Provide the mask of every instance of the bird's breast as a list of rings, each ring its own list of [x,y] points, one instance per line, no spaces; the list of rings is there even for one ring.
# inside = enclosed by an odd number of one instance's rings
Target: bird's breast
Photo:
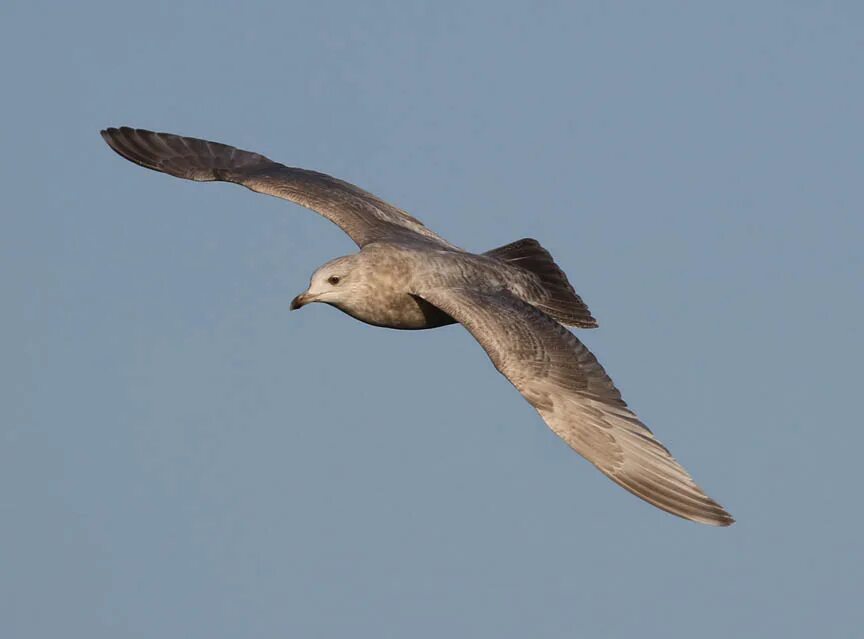
[[[387,294],[378,290],[378,294],[367,297],[358,303],[342,303],[335,306],[352,317],[370,325],[405,330],[416,330],[434,328],[455,323],[453,318],[436,307],[422,299],[406,293],[399,293]]]

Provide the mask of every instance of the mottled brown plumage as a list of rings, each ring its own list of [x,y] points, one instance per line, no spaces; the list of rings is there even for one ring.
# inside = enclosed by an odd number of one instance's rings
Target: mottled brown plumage
[[[286,167],[259,154],[208,141],[124,127],[102,130],[103,139],[121,156],[145,167],[190,180],[231,182],[311,208],[341,227],[362,249],[357,253],[330,261],[313,273],[308,290],[291,301],[292,308],[323,301],[368,324],[403,329],[424,329],[459,322],[478,340],[496,367],[536,409],[555,433],[619,485],[663,510],[700,523],[724,526],[735,520],[699,488],[685,470],[628,407],[598,361],[564,325],[591,328],[597,323],[553,258],[536,240],[524,239],[483,254],[472,254],[449,243],[404,211],[355,186],[318,172]]]

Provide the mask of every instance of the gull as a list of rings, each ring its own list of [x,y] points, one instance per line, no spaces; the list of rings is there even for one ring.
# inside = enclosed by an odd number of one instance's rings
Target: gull
[[[694,482],[689,474],[629,407],[595,357],[567,327],[594,328],[598,324],[548,251],[530,237],[475,255],[448,242],[403,210],[354,185],[319,172],[285,166],[262,155],[211,141],[126,127],[101,130],[102,137],[115,152],[140,166],[188,180],[229,182],[309,208],[335,223],[360,247],[359,252],[331,260],[314,272],[307,290],[291,300],[292,311],[314,302],[326,303],[367,324],[398,329],[429,329],[459,322],[485,350],[497,370],[507,378],[560,438],[617,484],[660,509],[691,521],[718,526],[729,526],[735,520]]]

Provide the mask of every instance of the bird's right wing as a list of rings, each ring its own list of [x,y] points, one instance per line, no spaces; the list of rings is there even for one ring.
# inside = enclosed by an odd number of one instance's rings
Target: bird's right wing
[[[437,288],[415,291],[416,295],[444,311],[465,326],[483,347],[496,367],[535,408],[555,433],[615,482],[646,501],[675,515],[701,523],[723,526],[733,523],[733,518],[697,486],[688,473],[628,408],[615,386],[591,352],[569,331],[547,315],[505,291],[486,292],[462,288]]]
[[[236,183],[255,191],[288,200],[317,212],[338,225],[361,247],[374,241],[423,238],[447,246],[452,246],[406,212],[351,184],[319,172],[284,166],[260,154],[205,140],[126,127],[105,129],[100,133],[110,147],[121,156],[141,166],[182,178],[197,181],[220,181]]]

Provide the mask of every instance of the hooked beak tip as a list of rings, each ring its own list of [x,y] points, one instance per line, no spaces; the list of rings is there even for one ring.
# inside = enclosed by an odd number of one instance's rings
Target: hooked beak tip
[[[294,298],[291,302],[290,306],[290,310],[295,310],[299,309],[307,303],[308,299],[305,294],[300,294]]]

